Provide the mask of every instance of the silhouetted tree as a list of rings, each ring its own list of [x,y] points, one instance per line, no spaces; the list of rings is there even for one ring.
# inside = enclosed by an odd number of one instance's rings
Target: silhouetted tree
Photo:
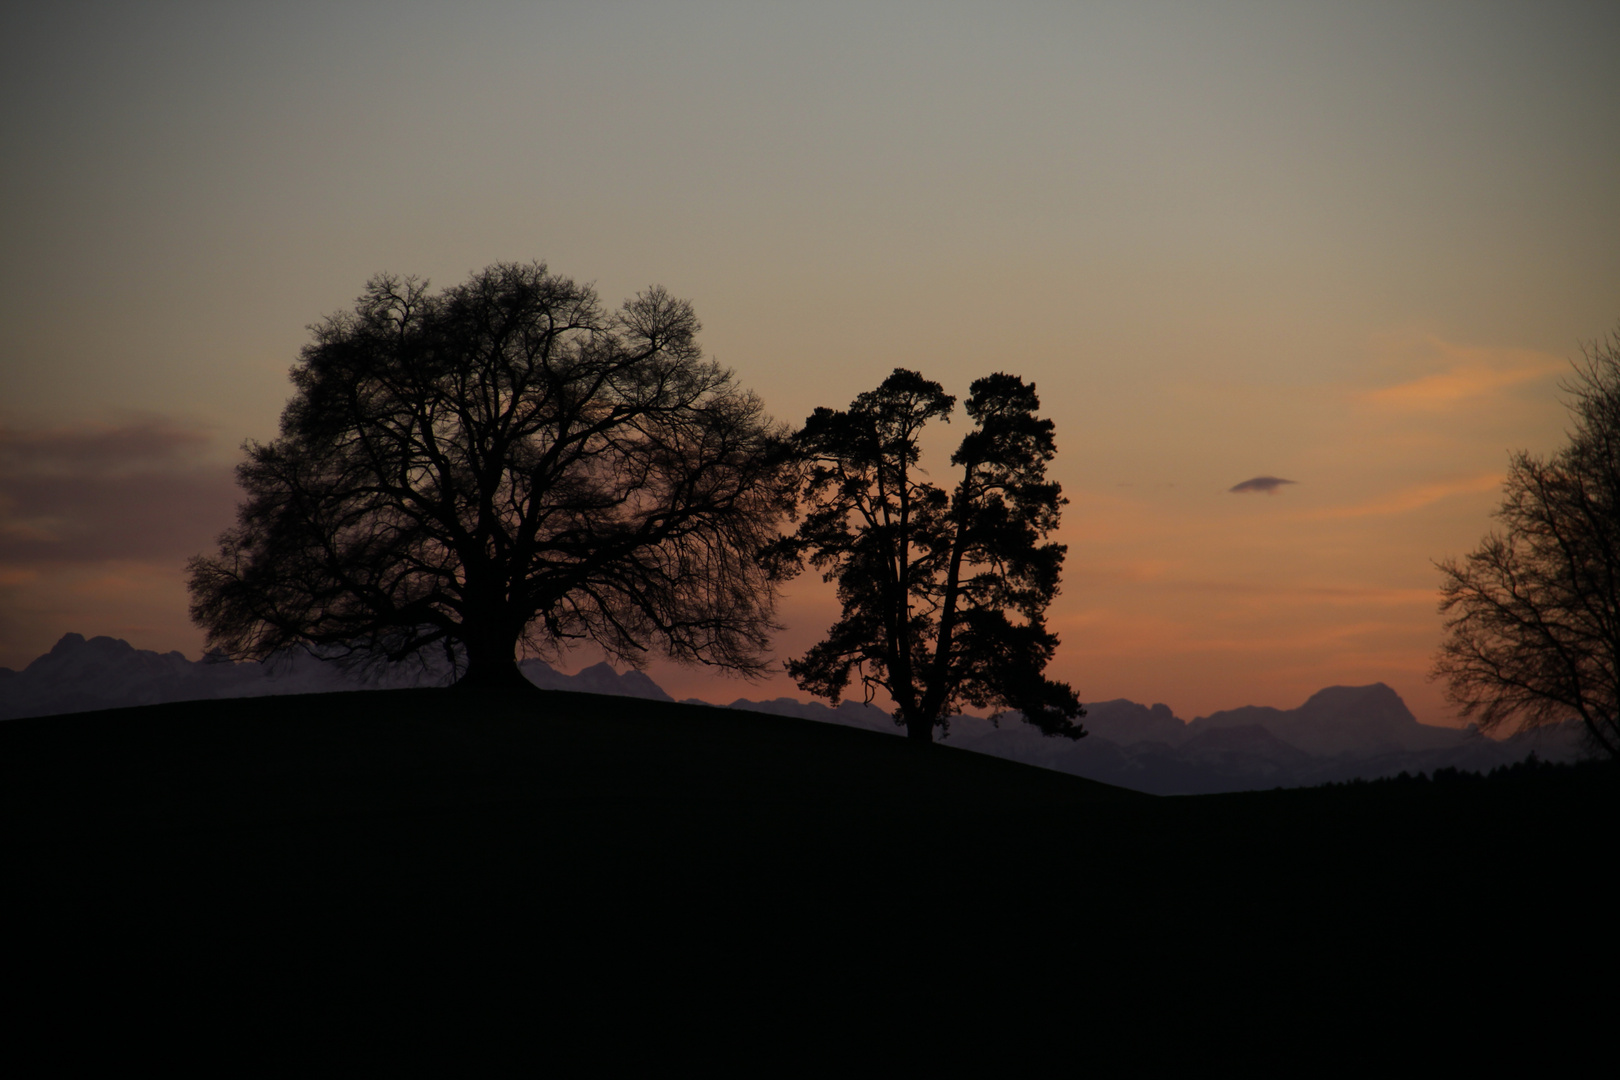
[[[256,659],[295,644],[360,658],[403,659],[429,647],[442,648],[471,684],[517,684],[520,647],[549,652],[571,640],[592,639],[616,657],[636,660],[655,644],[672,657],[753,673],[763,670],[776,594],[757,557],[792,504],[783,469],[785,433],[775,428],[756,399],[700,353],[694,309],[655,286],[606,314],[592,290],[535,265],[493,265],[459,286],[431,294],[426,281],[384,275],[372,279],[353,309],[320,322],[291,375],[297,390],[283,413],[278,440],[250,445],[237,475],[248,496],[216,557],[191,561],[192,617],[208,631],[209,647]]]
[[[1514,720],[1521,731],[1579,716],[1593,745],[1620,757],[1620,498],[1620,334],[1589,348],[1572,384],[1566,386],[1574,427],[1566,447],[1547,460],[1520,451],[1513,456],[1501,506],[1494,516],[1503,525],[1462,561],[1449,559],[1437,564],[1444,577],[1440,610],[1446,617],[1446,637],[1435,661],[1434,675],[1447,681],[1449,699],[1488,732]]]
[[[961,472],[951,494],[921,479],[919,435],[930,419],[948,419],[956,400],[915,372],[897,368],[877,389],[859,396],[847,411],[816,410],[796,439],[808,467],[804,498],[810,508],[796,533],[775,547],[782,574],[797,573],[806,559],[836,585],[844,613],[825,639],[787,667],[802,689],[837,702],[856,674],[869,702],[878,688],[888,693],[911,739],[927,741],[961,704],[1017,710],[1045,733],[1080,738],[1086,731],[1073,721],[1084,713],[1072,688],[1043,676],[1058,640],[1044,625],[1044,611],[1057,592],[1065,547],[1042,539],[1059,523],[1060,489],[1044,473],[1055,452],[1052,421],[1038,417],[1034,387],[1000,373],[975,381],[965,408],[974,425],[950,460]]]

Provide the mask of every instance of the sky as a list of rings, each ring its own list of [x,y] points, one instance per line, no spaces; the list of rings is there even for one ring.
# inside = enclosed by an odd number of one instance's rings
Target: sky
[[[1068,562],[1049,620],[1062,642],[1049,671],[1090,700],[1165,702],[1185,718],[1252,703],[1292,708],[1323,686],[1388,682],[1426,723],[1456,723],[1428,671],[1441,631],[1434,560],[1467,553],[1489,529],[1511,451],[1556,452],[1568,426],[1559,385],[1584,347],[1620,328],[1620,5],[1550,2],[868,3],[56,3],[11,16],[0,54],[0,666],[21,667],[69,630],[199,656],[204,635],[188,621],[184,565],[233,520],[241,444],[273,438],[308,325],[348,305],[383,270],[452,285],[492,262],[541,260],[617,302],[656,282],[696,305],[705,349],[789,424],[876,386],[894,366],[916,369],[962,398],[974,377],[1005,370],[1034,383],[1056,430]],[[802,654],[837,616],[831,587],[807,575],[783,597],[779,656]],[[803,696],[784,674],[757,686],[659,662],[648,671],[676,697]],[[941,483],[963,416],[927,443]]]

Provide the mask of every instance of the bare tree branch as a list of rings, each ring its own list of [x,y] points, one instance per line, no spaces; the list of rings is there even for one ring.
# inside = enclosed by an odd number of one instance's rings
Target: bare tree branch
[[[1447,635],[1436,657],[1432,676],[1447,681],[1447,698],[1488,732],[1508,725],[1523,730],[1579,717],[1593,748],[1620,757],[1620,474],[1620,336],[1619,332],[1589,348],[1566,389],[1574,425],[1568,445],[1546,461],[1523,452],[1514,454],[1497,519],[1502,527],[1463,560],[1448,559],[1436,564],[1443,576],[1440,607]]]

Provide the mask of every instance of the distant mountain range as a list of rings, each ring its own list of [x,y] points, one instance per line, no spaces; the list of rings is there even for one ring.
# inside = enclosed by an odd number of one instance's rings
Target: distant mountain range
[[[1481,771],[1522,760],[1532,752],[1546,760],[1573,761],[1581,755],[1581,731],[1576,722],[1502,740],[1487,738],[1471,726],[1462,730],[1419,724],[1393,689],[1381,683],[1360,687],[1329,687],[1291,711],[1253,705],[1184,721],[1163,704],[1146,706],[1122,699],[1088,705],[1084,723],[1090,734],[1079,742],[1044,737],[1014,716],[997,725],[977,716],[952,717],[946,744],[1157,794],[1193,794],[1298,786],[1450,768]],[[20,672],[0,667],[0,720],[184,700],[310,693],[441,684],[444,672],[403,664],[365,676],[299,652],[267,663],[237,663],[136,649],[120,639],[69,634]],[[621,673],[603,662],[569,676],[533,658],[519,664],[524,674],[540,688],[672,700],[652,679],[635,669]],[[889,713],[876,707],[846,701],[837,708],[782,697],[768,701],[736,700],[729,707],[900,734]]]
[[[136,649],[124,640],[101,636],[88,639],[71,632],[21,671],[0,667],[0,720],[177,701],[442,685],[448,680],[442,667],[401,664],[364,673],[296,651],[263,663],[237,663],[209,658],[191,662],[178,650],[165,653]],[[632,670],[621,674],[604,662],[569,676],[541,661],[532,659],[520,663],[523,673],[540,688],[673,700],[644,673]]]

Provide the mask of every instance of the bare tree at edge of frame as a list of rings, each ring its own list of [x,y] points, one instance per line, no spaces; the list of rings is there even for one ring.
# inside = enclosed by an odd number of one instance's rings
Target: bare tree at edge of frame
[[[1436,563],[1444,578],[1439,609],[1445,617],[1445,638],[1435,660],[1432,677],[1446,681],[1448,699],[1487,732],[1510,726],[1523,731],[1579,717],[1591,749],[1620,758],[1620,499],[1620,335],[1590,346],[1566,390],[1574,426],[1566,446],[1548,459],[1518,451],[1512,458],[1501,505],[1494,515],[1499,524],[1469,556]]]

